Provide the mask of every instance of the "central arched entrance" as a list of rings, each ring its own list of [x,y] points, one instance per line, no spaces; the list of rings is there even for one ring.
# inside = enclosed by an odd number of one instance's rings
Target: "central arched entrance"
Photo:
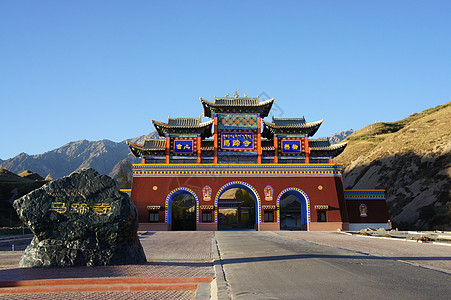
[[[219,189],[215,199],[216,215],[218,226],[218,230],[253,230],[258,229],[258,225],[260,221],[260,197],[255,188],[245,182],[238,181],[234,182],[230,182]]]
[[[230,188],[223,193],[218,202],[218,230],[234,230],[255,229],[255,200],[249,192],[240,188]]]
[[[287,188],[280,193],[277,199],[277,206],[279,209],[280,215],[279,213],[280,230],[308,230],[308,223],[310,223],[310,208],[309,199],[306,193],[300,189],[296,188]]]
[[[196,230],[196,226],[198,222],[198,212],[199,200],[195,192],[188,188],[183,187],[179,187],[169,193],[166,199],[166,209],[165,220],[170,226],[170,230]]]

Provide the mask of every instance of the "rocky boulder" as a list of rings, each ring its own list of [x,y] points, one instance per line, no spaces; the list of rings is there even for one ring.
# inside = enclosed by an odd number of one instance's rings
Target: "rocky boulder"
[[[101,266],[106,265],[131,264],[137,264],[146,262],[146,258],[138,237],[137,209],[128,195],[119,191],[114,180],[107,176],[101,175],[92,169],[83,169],[55,181],[50,182],[42,187],[16,200],[13,205],[24,224],[36,235],[25,251],[20,262],[20,266],[29,267]]]

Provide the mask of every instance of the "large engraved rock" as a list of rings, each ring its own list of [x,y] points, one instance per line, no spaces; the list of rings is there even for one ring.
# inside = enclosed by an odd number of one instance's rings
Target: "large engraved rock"
[[[13,205],[22,221],[31,229],[35,236],[31,243],[25,251],[20,262],[20,266],[27,267],[36,267],[95,266],[145,263],[146,258],[137,234],[137,209],[128,195],[119,191],[114,180],[107,176],[98,174],[94,169],[83,169],[60,179],[49,183],[38,189],[16,200]]]

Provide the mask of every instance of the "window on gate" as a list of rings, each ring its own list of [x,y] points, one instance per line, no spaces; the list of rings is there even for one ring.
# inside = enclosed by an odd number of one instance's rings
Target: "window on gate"
[[[317,211],[317,222],[327,222],[326,213],[326,211]]]
[[[210,211],[203,211],[202,214],[202,222],[212,222],[212,212]]]
[[[149,215],[149,222],[159,222],[159,212],[150,212]]]
[[[264,214],[264,222],[274,222],[274,212],[272,211],[265,211]]]

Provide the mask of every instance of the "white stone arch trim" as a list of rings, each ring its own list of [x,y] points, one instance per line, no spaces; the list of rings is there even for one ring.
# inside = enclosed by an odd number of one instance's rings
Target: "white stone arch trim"
[[[178,187],[170,192],[167,196],[165,202],[165,223],[168,223],[170,219],[168,215],[169,211],[170,205],[172,205],[173,196],[176,195],[181,194],[182,190],[190,194],[195,198],[196,204],[196,223],[199,223],[199,199],[197,195],[192,189],[185,187]],[[172,207],[171,209],[171,214],[172,212]],[[172,224],[172,219],[171,222]]]
[[[277,223],[280,223],[280,200],[283,195],[288,192],[293,191],[300,193],[304,198],[306,202],[307,219],[307,223],[310,223],[311,218],[310,217],[310,201],[308,195],[302,190],[298,188],[294,187],[289,187],[280,192],[278,196],[276,201],[277,213]]]

